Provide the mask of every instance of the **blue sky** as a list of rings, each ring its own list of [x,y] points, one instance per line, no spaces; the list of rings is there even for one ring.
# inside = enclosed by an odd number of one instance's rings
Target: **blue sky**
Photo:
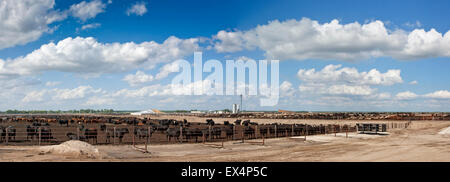
[[[450,25],[448,11],[450,7],[450,1],[356,1],[286,1],[204,1],[146,0],[130,1],[108,0],[64,1],[60,0],[18,1],[5,0],[5,6],[0,8],[6,15],[0,17],[0,46],[0,80],[2,87],[0,110],[13,109],[56,109],[105,108],[142,110],[151,108],[166,109],[230,109],[232,103],[238,102],[238,96],[173,96],[165,93],[175,73],[155,78],[176,59],[184,59],[193,62],[193,51],[203,51],[203,60],[216,59],[223,62],[227,59],[280,59],[280,84],[283,84],[279,103],[272,107],[260,107],[257,97],[245,97],[244,110],[274,110],[278,109],[320,111],[450,111],[450,74],[447,70],[450,64]],[[166,50],[180,50],[175,53]]]

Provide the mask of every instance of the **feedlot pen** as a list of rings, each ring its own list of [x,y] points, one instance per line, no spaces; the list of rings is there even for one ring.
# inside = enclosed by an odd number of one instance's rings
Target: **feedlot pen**
[[[145,144],[152,145],[157,144],[180,143],[222,142],[231,140],[242,141],[250,139],[256,139],[298,136],[352,132],[356,132],[356,127],[348,125],[316,125],[294,124],[264,124],[232,125],[217,124],[213,125],[204,123],[188,123],[181,121],[177,121],[177,125],[171,124],[161,128],[160,120],[141,119],[133,124],[81,121],[65,124],[61,124],[54,120],[50,122],[34,121],[12,121],[4,120],[0,122],[0,145],[51,145],[58,144],[73,139],[79,139],[87,142],[91,144],[115,144],[130,145]],[[41,128],[41,130],[30,131],[30,126],[35,125],[32,123],[40,123],[34,128]],[[14,133],[11,128],[15,129]],[[405,127],[400,125],[397,127]],[[110,137],[108,141],[108,133]],[[119,136],[123,136],[121,140]]]

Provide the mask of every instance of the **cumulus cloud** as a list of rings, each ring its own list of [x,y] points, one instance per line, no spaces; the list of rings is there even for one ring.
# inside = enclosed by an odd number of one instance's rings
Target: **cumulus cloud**
[[[85,21],[88,19],[94,18],[99,14],[105,11],[106,5],[100,0],[94,0],[89,2],[83,1],[81,3],[72,5],[69,10],[72,16],[78,18],[84,22]]]
[[[126,14],[129,16],[133,14],[140,16],[144,15],[147,12],[146,3],[142,1],[143,2],[138,2],[132,5],[131,7],[127,9]]]
[[[314,68],[309,70],[301,69],[298,71],[297,75],[299,79],[306,82],[323,83],[327,83],[331,82],[336,83],[346,83],[350,84],[371,85],[392,85],[398,83],[402,83],[403,81],[400,75],[401,70],[395,69],[391,69],[384,73],[380,73],[377,69],[372,69],[367,72],[359,72],[356,68],[342,67],[342,65],[330,65],[325,66],[321,71],[316,71]]]
[[[45,90],[41,90],[43,91],[34,91],[30,92],[27,94],[26,95],[22,100],[22,102],[38,102],[43,101],[43,96],[48,92]]]
[[[56,27],[49,27],[52,23],[63,20],[67,17],[65,13],[53,9],[55,4],[54,0],[4,0],[0,2],[0,49],[22,45],[36,40],[45,33],[51,33]]]
[[[304,93],[309,93],[317,95],[327,95],[350,96],[363,96],[378,99],[383,99],[391,96],[384,93],[378,94],[376,88],[372,88],[371,86],[388,86],[403,82],[402,78],[400,75],[400,70],[392,69],[382,73],[375,69],[372,69],[367,72],[360,72],[355,68],[343,67],[340,65],[333,65],[331,64],[318,71],[313,68],[308,70],[304,69],[300,69],[297,73],[298,78],[303,82],[299,87],[299,90]]]
[[[443,35],[434,29],[427,31],[423,29],[416,29],[410,32],[403,30],[388,30],[382,21],[374,21],[363,24],[357,22],[345,24],[341,24],[338,20],[332,20],[331,22],[322,24],[317,21],[306,18],[299,20],[294,19],[283,21],[274,20],[264,25],[260,25],[255,28],[245,31],[219,31],[217,35],[213,36],[214,42],[214,48],[219,52],[233,52],[248,49],[252,49],[256,48],[265,51],[266,56],[270,59],[276,59],[283,60],[292,59],[296,60],[315,59],[331,59],[349,61],[362,60],[374,57],[390,56],[399,59],[407,60],[436,57],[450,57],[450,31]]]
[[[161,79],[166,77],[171,73],[175,72],[179,72],[180,67],[179,62],[172,62],[174,63],[170,63],[165,65],[161,68],[159,72],[156,76],[156,79]]]
[[[52,87],[60,84],[63,82],[55,81],[48,81],[50,82],[46,82],[45,85],[45,86]]]
[[[79,87],[72,89],[53,89],[52,92],[56,95],[52,95],[55,100],[62,100],[75,99],[84,98],[87,94],[94,93],[99,93],[103,90],[101,89],[95,89],[90,86],[79,86]]]
[[[89,86],[78,86],[80,87],[72,88],[73,89],[67,88],[63,89],[59,88],[49,89],[44,89],[39,91],[35,90],[28,93],[25,96],[22,100],[22,102],[36,102],[46,100],[59,101],[77,99],[81,99],[91,95],[100,94],[106,94],[106,92],[99,88],[100,89],[94,89],[93,87]]]
[[[432,93],[426,94],[423,96],[427,98],[440,99],[450,99],[450,92],[446,90],[439,90]]]
[[[406,92],[401,92],[397,94],[396,93],[396,98],[400,100],[409,100],[414,99],[420,96],[414,93],[409,91],[404,91]]]
[[[144,83],[150,82],[154,80],[154,77],[151,75],[146,74],[142,71],[137,71],[136,74],[132,74],[126,75],[124,79],[122,79],[132,86],[137,86]]]
[[[374,89],[367,86],[363,86],[355,85],[357,86],[347,85],[333,85],[328,88],[327,89],[327,93],[333,95],[369,95],[373,93],[374,93]]]
[[[418,83],[419,82],[415,80],[408,83],[411,85],[417,85]]]
[[[154,41],[144,42],[138,44],[133,42],[121,43],[101,43],[91,37],[84,38],[80,37],[72,38],[67,38],[56,43],[51,43],[43,45],[27,55],[11,59],[4,60],[0,59],[0,76],[7,77],[16,75],[28,75],[42,72],[43,71],[54,71],[67,72],[81,74],[95,74],[121,72],[127,71],[138,68],[152,68],[154,65],[179,59],[193,52],[199,48],[198,43],[198,39],[193,38],[189,39],[180,39],[172,36],[160,44]]]
[[[280,86],[281,96],[287,96],[285,97],[293,96],[295,92],[295,90],[294,90],[291,82],[287,81],[283,81],[281,85]]]

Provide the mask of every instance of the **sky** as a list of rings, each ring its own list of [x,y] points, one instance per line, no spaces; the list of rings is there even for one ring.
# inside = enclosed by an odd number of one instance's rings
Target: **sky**
[[[39,110],[101,109],[134,110],[158,109],[162,110],[193,109],[211,110],[232,108],[232,103],[240,103],[238,95],[175,95],[172,81],[180,70],[175,61],[181,59],[193,63],[194,52],[202,52],[203,62],[212,59],[218,60],[225,65],[225,60],[279,60],[279,76],[280,94],[278,104],[271,106],[260,106],[260,96],[244,95],[243,110],[346,111],[431,111],[450,112],[450,104],[450,41],[449,0],[422,1],[416,0],[376,1],[343,0],[297,1],[277,0],[220,1],[130,0],[0,0],[0,109]],[[204,72],[204,78],[211,74]]]

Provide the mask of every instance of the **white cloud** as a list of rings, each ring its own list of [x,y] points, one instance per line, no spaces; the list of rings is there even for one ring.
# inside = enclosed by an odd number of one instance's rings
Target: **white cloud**
[[[342,85],[331,85],[327,90],[327,94],[336,95],[369,95],[374,93],[374,89],[371,88],[367,86],[360,86]]]
[[[396,95],[396,98],[400,100],[409,100],[414,99],[420,96],[414,93],[409,91],[404,91],[406,92],[401,92]]]
[[[292,86],[292,85],[293,84],[288,81],[283,81],[281,85],[280,86],[281,96],[288,96],[286,97],[293,96],[295,92],[295,91]]]
[[[36,40],[45,33],[51,33],[54,29],[54,27],[49,27],[49,25],[55,22],[60,21],[66,18],[65,14],[53,9],[55,4],[54,0],[2,0],[0,3],[0,49],[22,45]]]
[[[87,20],[88,19],[94,18],[100,13],[104,12],[106,7],[106,3],[105,5],[101,0],[94,0],[89,2],[83,1],[81,3],[72,5],[69,10],[72,16],[76,17],[83,21],[83,22]]]
[[[11,59],[4,60],[0,59],[0,76],[7,77],[16,75],[28,75],[42,72],[43,71],[54,71],[67,72],[81,74],[95,74],[121,72],[127,71],[138,68],[151,68],[157,64],[177,60],[192,53],[199,48],[198,43],[198,39],[179,39],[172,36],[160,44],[153,41],[138,43],[131,42],[123,43],[101,43],[91,37],[85,38],[80,37],[72,38],[67,38],[56,43],[51,43],[43,45],[38,49],[27,55]]]
[[[370,86],[389,86],[404,82],[400,74],[400,70],[393,69],[389,70],[384,73],[379,72],[377,69],[372,69],[368,72],[360,71],[355,68],[343,67],[340,65],[334,65],[330,64],[317,71],[314,69],[300,69],[297,74],[297,76],[303,83],[298,87],[300,92],[303,94],[309,94],[322,97],[327,97],[334,96],[356,98],[360,99],[379,100],[387,99],[391,97],[390,94],[385,92],[381,93],[377,93],[377,89]]]
[[[122,79],[132,86],[136,86],[145,83],[150,82],[154,80],[154,77],[151,75],[146,74],[142,71],[137,71],[136,74],[132,74],[126,75],[124,79]]]
[[[38,102],[43,101],[43,96],[48,92],[45,90],[41,90],[43,91],[34,91],[30,92],[27,94],[26,95],[22,100],[22,102]]]
[[[53,95],[53,99],[56,100],[62,100],[75,99],[84,98],[87,94],[94,93],[99,93],[103,91],[100,89],[94,89],[90,86],[79,86],[79,87],[72,89],[53,89],[52,92],[56,95]]]
[[[91,24],[87,24],[82,26],[81,29],[81,30],[92,29],[100,27],[102,25],[99,23],[93,23]]]
[[[55,81],[48,81],[50,82],[46,82],[45,85],[49,87],[52,87],[60,84],[63,82]]]
[[[432,93],[426,94],[423,96],[427,98],[440,99],[450,99],[450,92],[446,90],[439,90]]]
[[[95,97],[91,97],[83,104],[85,105],[92,106],[96,105],[100,106],[104,106],[110,104],[111,104],[115,101],[114,100],[113,98],[109,98],[94,96]]]
[[[411,85],[417,85],[418,83],[419,82],[415,80],[408,83]]]
[[[427,31],[420,29],[416,29],[411,32],[407,32],[403,30],[388,30],[382,21],[374,21],[364,24],[360,24],[357,22],[346,24],[342,24],[337,20],[321,24],[317,21],[306,18],[300,20],[272,21],[264,25],[260,25],[253,29],[246,31],[220,31],[212,38],[215,40],[214,47],[218,52],[233,52],[245,49],[251,49],[258,48],[264,51],[268,59],[277,59],[281,60],[292,59],[298,60],[311,59],[332,59],[349,61],[362,60],[374,57],[379,57],[388,56],[400,59],[410,60],[415,59],[437,57],[450,57],[450,31],[443,36],[434,29]]]
[[[167,64],[162,67],[157,75],[156,74],[156,79],[161,79],[166,77],[171,73],[175,72],[179,72],[180,66],[178,62],[175,62]]]
[[[332,64],[325,66],[321,71],[316,71],[314,68],[309,70],[301,69],[298,71],[297,75],[299,79],[306,82],[321,83],[344,83],[348,84],[369,85],[392,85],[398,83],[402,83],[403,81],[400,75],[401,70],[393,69],[389,70],[385,73],[381,73],[376,69],[372,69],[368,72],[360,72],[355,68],[343,67],[340,65],[333,65]]]
[[[147,12],[146,3],[142,1],[143,2],[138,2],[134,4],[129,8],[127,9],[126,13],[129,17],[132,13],[133,14],[140,16],[144,15]]]

